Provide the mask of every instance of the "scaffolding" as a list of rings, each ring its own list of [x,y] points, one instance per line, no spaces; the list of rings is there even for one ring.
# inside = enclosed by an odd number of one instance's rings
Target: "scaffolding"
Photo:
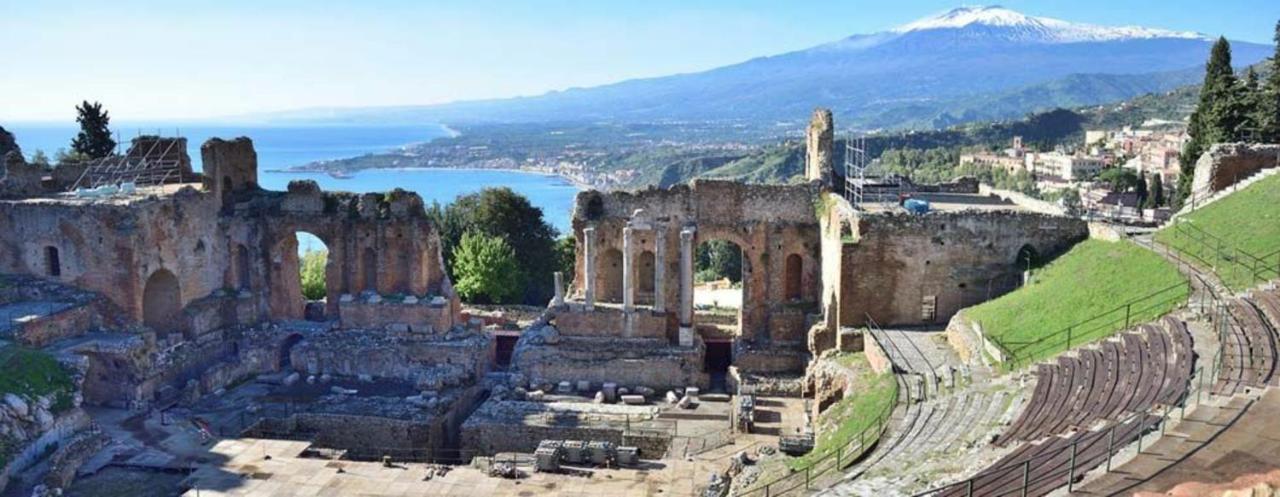
[[[81,175],[68,191],[74,192],[83,189],[89,190],[104,187],[116,187],[126,185],[140,186],[161,185],[166,183],[183,181],[183,159],[185,152],[180,145],[186,142],[179,138],[168,138],[157,136],[145,137],[146,141],[135,140],[132,146],[123,155],[118,153],[90,161]]]
[[[874,203],[894,204],[898,201],[902,191],[902,182],[899,176],[885,173],[877,168],[878,162],[870,159],[865,136],[850,136],[845,139],[844,169],[845,175],[845,197],[855,209],[864,210],[867,204]]]

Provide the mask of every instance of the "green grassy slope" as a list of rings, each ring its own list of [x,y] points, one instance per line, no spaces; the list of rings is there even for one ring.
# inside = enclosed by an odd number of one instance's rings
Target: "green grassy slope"
[[[1280,175],[1269,177],[1181,218],[1179,222],[1187,225],[1167,227],[1156,234],[1156,240],[1195,257],[1203,265],[1213,269],[1230,288],[1238,291],[1252,286],[1263,280],[1276,278],[1280,266],[1280,195]],[[1231,250],[1218,250],[1219,246],[1238,249],[1261,259],[1260,261]]]
[[[1112,334],[1130,324],[1148,321],[1166,313],[1182,303],[1188,296],[1185,281],[1176,268],[1161,257],[1130,242],[1110,242],[1087,239],[1033,274],[1031,283],[1013,292],[965,311],[969,319],[980,324],[985,334],[1013,353],[1019,365],[1052,356],[1069,348],[1067,327],[1073,327],[1069,345],[1074,347]],[[1161,294],[1147,297],[1162,289]]]
[[[803,468],[845,447],[863,431],[874,427],[879,417],[892,408],[897,398],[897,384],[892,374],[876,374],[870,367],[863,353],[849,353],[837,358],[837,362],[855,371],[857,380],[849,389],[844,398],[833,404],[820,414],[815,424],[817,434],[814,450],[803,456],[787,460],[787,466],[793,469]]]

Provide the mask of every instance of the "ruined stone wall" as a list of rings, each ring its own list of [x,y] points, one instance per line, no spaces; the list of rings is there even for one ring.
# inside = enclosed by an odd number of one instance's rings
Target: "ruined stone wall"
[[[814,111],[810,124],[806,131],[806,179],[810,181],[818,181],[830,183],[833,163],[834,127],[832,112],[828,109],[819,108]]]
[[[525,332],[513,355],[512,364],[532,382],[556,384],[561,381],[589,381],[595,384],[610,382],[623,386],[646,386],[659,390],[669,388],[691,386],[708,387],[709,377],[703,370],[704,347],[699,339],[694,346],[688,348],[668,345],[665,340],[605,338],[584,338],[564,337],[551,344],[531,339],[530,333]]]
[[[309,375],[330,374],[353,377],[363,375],[423,382],[428,381],[442,382],[442,386],[455,386],[465,381],[473,381],[482,376],[491,363],[491,338],[484,334],[476,333],[454,338],[440,337],[418,333],[392,333],[382,330],[365,331],[347,330],[308,336],[290,350],[292,367]]]
[[[1191,190],[1197,195],[1205,195],[1220,191],[1264,169],[1280,167],[1280,144],[1271,144],[1222,143],[1214,145],[1197,160]]]
[[[224,285],[222,268],[228,266],[228,257],[221,244],[215,242],[221,239],[217,221],[217,206],[197,190],[186,188],[173,195],[124,201],[52,200],[31,199],[0,203],[0,232],[7,234],[0,241],[0,272],[31,274],[101,293],[136,321],[144,321],[144,296],[148,281],[160,272],[171,274],[177,281],[175,298],[180,308],[196,299],[207,296]]]
[[[820,283],[820,247],[815,205],[818,188],[815,184],[789,186],[741,184],[737,182],[696,180],[692,184],[633,192],[582,192],[576,199],[573,226],[577,247],[575,278],[571,295],[575,300],[584,298],[586,264],[595,264],[597,297],[604,301],[622,300],[605,287],[615,285],[611,280],[621,277],[608,254],[624,249],[623,229],[629,225],[634,229],[633,250],[638,261],[642,252],[665,253],[663,260],[655,260],[662,268],[662,292],[653,298],[662,300],[665,312],[676,312],[681,303],[680,232],[688,226],[696,229],[692,247],[710,239],[734,242],[743,252],[743,309],[740,329],[745,338],[759,342],[782,341],[804,342],[804,330],[793,318],[771,319],[772,315],[791,308],[801,313],[816,312]],[[799,258],[799,295],[787,295],[788,257]],[[584,229],[594,227],[594,260],[587,261]]]
[[[590,312],[580,305],[566,305],[555,309],[554,316],[554,324],[561,334],[568,336],[590,336],[605,337],[610,336],[669,340],[670,319],[675,317],[670,313],[656,313],[646,309],[631,313],[626,313],[616,306],[608,307],[599,304]]]
[[[438,334],[447,332],[459,323],[456,306],[443,298],[438,298],[435,302],[411,297],[395,300],[377,297],[361,299],[353,298],[349,300],[344,297],[340,298],[339,309],[343,327],[356,329],[385,328],[431,334]]]
[[[262,233],[257,250],[269,255],[264,272],[271,295],[268,305],[272,316],[299,319],[303,317],[303,299],[298,278],[299,263],[296,232],[307,232],[321,239],[328,251],[326,270],[327,314],[338,316],[340,296],[369,292],[381,295],[412,295],[420,299],[445,298],[455,317],[461,307],[444,270],[439,237],[424,212],[421,197],[398,189],[390,193],[357,195],[323,192],[311,181],[290,182],[288,193],[257,198],[250,206],[236,205],[237,212],[268,212],[260,220]]]
[[[303,319],[304,307],[298,275],[297,231],[311,232],[323,240],[330,251],[326,277],[328,316],[337,317],[340,296],[364,292],[409,295],[429,301],[443,298],[445,312],[429,321],[441,330],[456,325],[460,304],[444,271],[439,238],[425,215],[420,197],[403,191],[361,195],[321,192],[314,182],[295,182],[286,193],[257,190],[256,156],[249,139],[211,140],[202,147],[207,165],[214,173],[200,190],[190,185],[170,194],[107,199],[25,198],[0,203],[0,272],[31,274],[102,293],[125,312],[129,319],[162,331],[198,335],[217,327],[274,319]],[[206,301],[202,299],[232,295],[243,302]],[[183,148],[175,160],[190,167]],[[357,318],[351,326],[364,326]]]
[[[1081,220],[1031,213],[1003,211],[959,211],[916,215],[893,213],[860,215],[855,229],[854,240],[842,245],[839,321],[840,326],[862,326],[868,314],[880,324],[911,325],[944,323],[961,308],[989,300],[1014,289],[1020,284],[1022,270],[1016,263],[1020,251],[1027,245],[1042,259],[1062,252],[1088,235],[1087,225]]]

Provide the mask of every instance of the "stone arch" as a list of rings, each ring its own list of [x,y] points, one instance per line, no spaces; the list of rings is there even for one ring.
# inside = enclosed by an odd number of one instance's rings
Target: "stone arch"
[[[43,252],[45,274],[50,277],[60,277],[62,273],[62,269],[60,253],[58,248],[52,245],[44,247]]]
[[[792,301],[802,300],[803,296],[803,288],[802,284],[803,274],[803,258],[798,254],[792,253],[785,259],[784,278],[785,299]]]
[[[1024,271],[1038,267],[1041,263],[1040,256],[1036,249],[1030,244],[1024,244],[1019,249],[1015,257],[1014,264],[1018,271]]]
[[[610,248],[603,251],[599,258],[597,265],[597,286],[599,293],[598,300],[604,302],[621,303],[623,299],[623,254],[618,248]]]
[[[177,330],[180,325],[179,319],[181,314],[181,292],[178,279],[173,273],[165,269],[158,269],[149,277],[144,285],[143,296],[143,324],[157,331],[168,332]]]
[[[234,267],[235,283],[238,289],[247,290],[251,288],[250,261],[249,252],[247,248],[244,244],[236,244],[234,251]]]

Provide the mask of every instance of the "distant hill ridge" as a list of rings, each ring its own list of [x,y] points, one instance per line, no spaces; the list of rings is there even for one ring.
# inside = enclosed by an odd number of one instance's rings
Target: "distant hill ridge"
[[[675,120],[742,120],[766,127],[773,121],[801,119],[815,106],[831,107],[844,125],[863,129],[896,128],[933,129],[964,122],[1010,118],[1049,108],[1099,104],[1153,92],[1160,92],[1196,82],[1212,41],[1204,34],[1134,26],[1110,27],[1032,16],[998,6],[959,8],[878,33],[858,35],[803,50],[759,58],[702,72],[632,80],[589,88],[577,88],[531,97],[459,102],[442,105],[296,111],[257,116],[275,122],[527,122],[585,120],[632,122]],[[1272,47],[1236,41],[1233,45],[1236,64],[1251,64],[1268,56]]]

